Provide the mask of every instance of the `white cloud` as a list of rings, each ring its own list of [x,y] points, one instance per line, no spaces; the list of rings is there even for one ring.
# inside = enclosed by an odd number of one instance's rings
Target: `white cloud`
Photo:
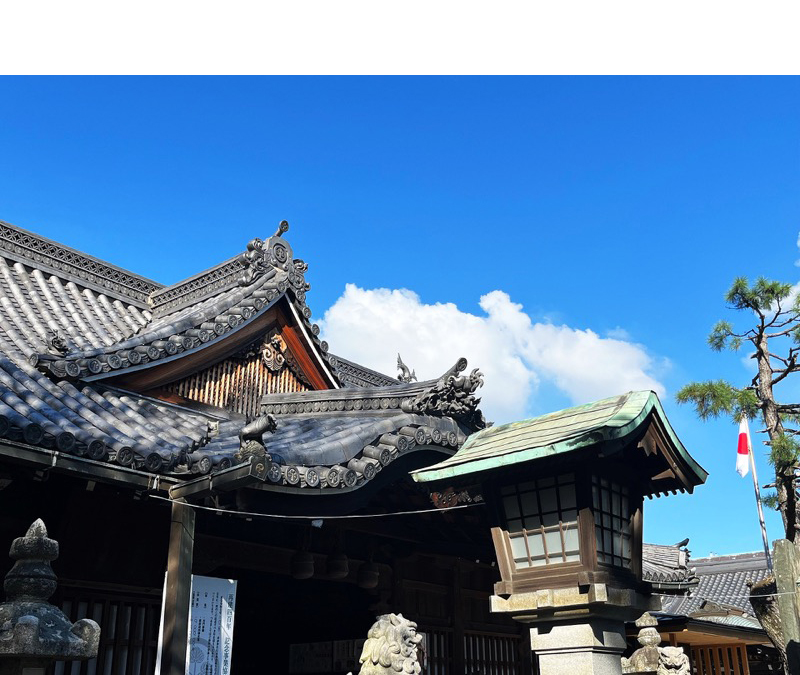
[[[800,248],[800,234],[799,232],[798,237],[796,244],[799,250]],[[800,266],[800,259],[799,259],[795,261],[795,265],[798,266]]]
[[[480,306],[485,314],[480,316],[461,311],[452,303],[424,304],[415,292],[405,289],[363,289],[349,283],[343,294],[325,314],[320,322],[323,333],[335,353],[387,374],[394,374],[397,352],[422,380],[438,377],[461,356],[468,357],[470,368],[479,367],[485,375],[481,407],[489,420],[504,422],[525,416],[529,400],[541,384],[552,384],[577,404],[636,389],[652,389],[664,396],[664,387],[652,373],[658,365],[642,346],[620,337],[627,335],[618,328],[612,333],[619,337],[601,337],[591,330],[547,323],[536,323],[504,292],[497,290],[480,297]]]
[[[617,326],[616,328],[610,329],[606,331],[606,337],[623,341],[630,341],[631,337],[627,330],[621,327]]]

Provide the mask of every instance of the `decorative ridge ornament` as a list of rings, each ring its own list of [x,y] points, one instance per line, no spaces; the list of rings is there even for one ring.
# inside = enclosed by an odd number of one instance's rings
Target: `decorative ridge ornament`
[[[287,244],[280,236],[289,229],[288,221],[282,220],[274,236],[265,241],[256,237],[247,244],[247,250],[239,257],[239,261],[244,268],[244,272],[238,282],[240,286],[246,286],[251,284],[266,273],[271,268],[279,268],[289,273],[289,283],[293,286],[298,287],[304,284],[304,280],[300,282],[295,282],[292,272],[291,267],[298,269],[298,265],[291,265],[292,259],[292,253]],[[299,260],[301,276],[307,267],[303,262]]]
[[[289,230],[289,224],[287,220],[282,220],[279,224],[278,228],[273,236],[274,237],[280,237]]]
[[[418,381],[416,376],[415,371],[411,371],[402,360],[400,355],[398,352],[397,359],[397,366],[400,371],[400,373],[397,378],[400,382],[409,383],[412,381]]]
[[[243,427],[239,433],[240,447],[238,452],[234,456],[237,462],[240,463],[247,461],[249,457],[254,456],[258,459],[267,461],[267,457],[266,447],[263,441],[263,434],[268,432],[273,434],[277,427],[277,423],[275,417],[271,414],[266,414],[257,418]]]
[[[15,539],[11,546],[9,555],[16,562],[5,578],[4,587],[8,600],[0,605],[0,663],[15,659],[21,661],[21,666],[42,667],[54,660],[82,660],[96,657],[101,629],[95,621],[82,619],[73,624],[59,608],[46,601],[57,588],[57,579],[49,563],[59,555],[58,541],[48,538],[44,522],[39,518],[30,527],[25,536]]]
[[[163,288],[161,284],[64,245],[0,220],[0,249],[2,255],[25,264],[52,270],[58,276],[108,296],[138,303],[140,307],[146,304],[148,295]]]
[[[266,339],[263,343],[260,352],[262,361],[267,368],[274,372],[280,371],[286,363],[286,358],[284,354],[287,346],[279,334],[273,334]]]
[[[483,375],[476,367],[469,375],[458,376],[467,366],[467,359],[462,357],[433,386],[419,394],[414,398],[403,402],[401,408],[404,412],[452,417],[477,429],[486,428],[486,422],[478,407],[481,399],[474,396],[475,391],[484,384]]]
[[[54,352],[60,355],[66,355],[69,351],[69,349],[66,341],[57,330],[50,328],[48,332],[48,336],[46,341],[47,345],[51,352]]]

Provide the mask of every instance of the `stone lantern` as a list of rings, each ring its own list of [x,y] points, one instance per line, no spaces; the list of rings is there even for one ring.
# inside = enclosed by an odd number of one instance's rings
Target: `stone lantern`
[[[47,531],[42,520],[36,520],[30,527],[25,536],[15,539],[11,545],[10,556],[16,562],[5,578],[4,584],[7,600],[0,605],[0,675],[44,675],[47,666],[55,660],[83,660],[93,658],[98,654],[100,629],[97,623],[86,618],[72,624],[60,609],[46,602],[57,587],[57,579],[50,566],[51,561],[58,557],[59,549],[56,541],[47,537]]]
[[[708,475],[686,451],[668,421],[655,392],[632,392],[623,395],[524,421],[489,428],[472,435],[455,455],[436,465],[414,472],[415,481],[432,483],[438,495],[479,492],[489,510],[500,577],[491,600],[491,611],[507,614],[531,626],[531,641],[541,675],[568,674],[621,673],[621,653],[626,649],[625,623],[658,606],[642,576],[642,542],[643,498],[694,490]]]

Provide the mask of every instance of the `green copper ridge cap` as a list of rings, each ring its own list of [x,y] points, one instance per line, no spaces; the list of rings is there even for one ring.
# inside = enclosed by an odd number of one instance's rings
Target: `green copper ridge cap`
[[[622,395],[524,420],[485,429],[470,436],[458,452],[451,457],[433,466],[413,471],[411,475],[417,483],[450,479],[502,468],[574,451],[597,443],[624,439],[641,426],[653,410],[660,419],[676,452],[686,464],[697,485],[705,482],[708,474],[691,456],[683,445],[668,420],[656,393],[652,391],[633,391]]]

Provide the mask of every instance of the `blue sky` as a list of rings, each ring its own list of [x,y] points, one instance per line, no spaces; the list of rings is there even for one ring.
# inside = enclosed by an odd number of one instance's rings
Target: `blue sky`
[[[391,372],[398,349],[421,377],[464,354],[487,372],[484,402],[496,421],[545,413],[633,383],[656,382],[671,421],[688,448],[712,476],[693,496],[663,498],[645,506],[646,539],[669,544],[689,536],[694,556],[760,549],[751,482],[733,473],[736,428],[727,421],[703,424],[673,402],[674,391],[689,380],[724,377],[743,384],[750,376],[741,355],[716,355],[704,346],[711,324],[727,315],[721,298],[735,275],[767,275],[796,283],[800,218],[800,81],[796,78],[559,78],[347,78],[0,78],[0,218],[169,284],[240,252],[249,238],[270,235],[280,219],[287,218],[295,254],[309,262],[310,302],[330,339],[333,351]],[[771,513],[768,523],[771,539],[781,535],[779,519]],[[768,482],[769,468],[760,456],[761,483]],[[601,375],[588,384],[583,376],[595,369]],[[785,399],[800,393],[800,385],[791,385]]]

